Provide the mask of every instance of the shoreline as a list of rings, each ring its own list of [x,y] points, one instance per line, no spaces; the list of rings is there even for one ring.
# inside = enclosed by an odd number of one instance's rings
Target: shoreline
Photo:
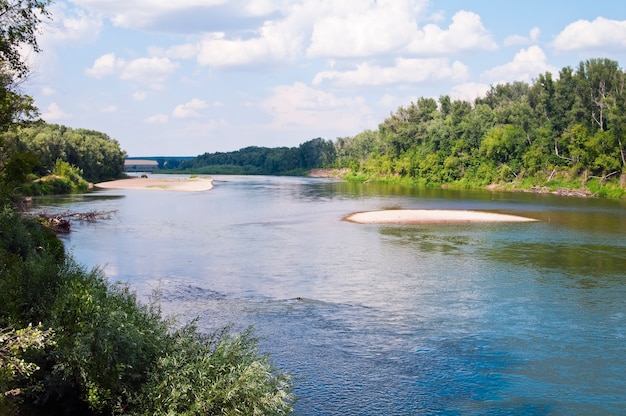
[[[464,223],[483,223],[506,222],[536,222],[536,219],[514,215],[465,210],[441,210],[419,209],[399,209],[397,210],[386,210],[359,212],[348,215],[343,218],[345,221],[362,224],[440,224],[449,223],[453,224]]]
[[[198,192],[207,191],[213,188],[213,180],[208,178],[193,177],[195,178],[132,178],[103,182],[95,184],[94,187],[100,189],[113,189],[136,190],[159,190],[185,192]]]

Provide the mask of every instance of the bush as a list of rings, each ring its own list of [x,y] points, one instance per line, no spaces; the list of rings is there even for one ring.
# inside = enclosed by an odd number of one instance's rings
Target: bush
[[[142,404],[140,415],[204,415],[208,414],[231,415],[285,415],[291,412],[294,398],[290,392],[291,384],[289,376],[273,368],[267,355],[260,356],[257,349],[257,339],[253,338],[251,329],[233,337],[228,329],[209,337],[203,336],[197,332],[194,326],[190,325],[176,332],[173,336],[174,341],[165,355],[160,359],[148,382],[144,386],[142,397],[148,401]]]
[[[54,345],[30,353],[27,362],[38,368],[20,387],[20,396],[7,398],[11,403],[0,403],[0,410],[17,409],[14,413],[39,414],[151,414],[285,414],[291,412],[293,400],[289,376],[272,367],[268,356],[260,355],[250,329],[238,335],[231,335],[228,330],[209,336],[200,335],[192,324],[177,330],[173,322],[163,318],[157,304],[140,304],[127,286],[109,283],[98,269],[87,271],[65,254],[62,243],[50,232],[42,228],[35,220],[23,218],[7,205],[0,212],[0,328],[24,328],[37,321],[54,331]]]

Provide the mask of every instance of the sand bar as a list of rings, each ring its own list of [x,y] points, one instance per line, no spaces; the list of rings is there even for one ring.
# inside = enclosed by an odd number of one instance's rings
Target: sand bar
[[[387,210],[363,212],[354,213],[343,218],[347,221],[364,224],[415,224],[460,223],[514,222],[530,222],[538,220],[530,218],[512,215],[485,212],[464,210],[418,210],[400,209],[398,210]]]
[[[213,181],[209,178],[194,177],[192,178],[131,178],[99,183],[94,185],[96,188],[105,189],[133,189],[158,190],[192,192],[206,191],[213,188]]]

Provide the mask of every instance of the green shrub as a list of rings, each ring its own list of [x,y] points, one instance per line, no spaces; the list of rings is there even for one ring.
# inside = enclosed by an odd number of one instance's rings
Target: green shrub
[[[209,337],[199,334],[192,324],[176,332],[173,336],[174,341],[167,353],[159,359],[158,365],[151,374],[149,382],[144,385],[142,410],[136,414],[146,415],[283,415],[291,413],[294,397],[290,392],[291,384],[289,376],[273,367],[267,355],[260,356],[257,349],[257,339],[253,337],[251,328],[235,336],[231,335],[228,329]]]
[[[29,353],[28,362],[39,369],[23,382],[19,396],[9,399],[11,403],[0,403],[0,412],[35,415],[76,414],[188,414],[286,414],[291,412],[293,399],[289,377],[272,366],[267,355],[260,355],[250,329],[234,336],[227,330],[211,336],[203,336],[191,325],[177,330],[172,321],[163,318],[156,304],[141,305],[127,286],[109,283],[99,269],[87,271],[66,254],[59,239],[33,219],[24,218],[6,205],[0,212],[0,328],[25,328],[31,323],[41,322],[45,328],[53,328],[55,345]],[[9,358],[20,358],[13,354]]]

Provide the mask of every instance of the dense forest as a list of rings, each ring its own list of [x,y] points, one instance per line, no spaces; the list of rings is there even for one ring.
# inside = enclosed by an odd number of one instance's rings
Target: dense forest
[[[286,147],[272,148],[251,146],[231,152],[206,153],[190,160],[183,161],[177,168],[183,172],[190,171],[195,173],[218,174],[256,174],[279,175],[303,175],[311,169],[330,165],[334,163],[336,158],[334,142],[316,138],[303,143],[298,147]]]
[[[453,100],[447,95],[436,99],[423,97],[405,107],[400,107],[380,124],[377,130],[367,130],[350,137],[337,138],[334,142],[318,138],[304,143],[298,148],[269,148],[250,147],[234,152],[205,154],[181,164],[181,170],[207,173],[298,174],[314,167],[329,167],[349,169],[345,179],[391,181],[430,186],[439,185],[478,187],[497,185],[503,187],[548,190],[559,188],[580,189],[589,194],[604,196],[623,196],[626,183],[626,75],[617,62],[607,59],[592,59],[580,63],[575,70],[570,67],[563,68],[555,78],[552,73],[539,74],[533,83],[517,82],[492,86],[485,96],[472,101]]]
[[[517,82],[493,86],[483,98],[478,98],[472,103],[443,96],[437,101],[431,98],[421,98],[407,107],[401,107],[380,124],[378,130],[363,132],[353,137],[339,138],[336,143],[337,153],[336,165],[351,168],[355,175],[374,177],[406,177],[425,184],[454,184],[470,186],[511,183],[515,186],[549,185],[551,181],[581,187],[594,184],[598,189],[612,179],[616,188],[623,188],[626,170],[626,102],[625,75],[616,62],[606,59],[594,59],[581,62],[576,71],[569,67],[563,68],[555,80],[551,73],[540,74],[534,83]]]
[[[82,170],[82,175],[88,182],[98,182],[120,178],[124,173],[124,161],[126,154],[120,147],[119,143],[104,133],[85,129],[73,129],[62,125],[41,123],[37,123],[15,129],[13,133],[15,141],[22,150],[37,156],[38,162],[34,169],[34,173],[43,176],[51,172],[59,159]]]
[[[69,180],[69,187],[86,182],[81,175],[93,181],[119,177],[123,168],[123,155],[117,143],[101,133],[41,123],[33,99],[20,92],[19,86],[29,72],[20,52],[25,44],[37,52],[37,26],[49,16],[47,0],[12,1],[0,0],[0,415],[158,415],[257,414],[282,415],[291,413],[294,400],[290,376],[274,367],[268,355],[259,353],[252,329],[233,334],[225,321],[223,330],[213,334],[199,333],[193,322],[185,324],[163,317],[157,302],[141,303],[127,285],[110,283],[99,269],[87,270],[75,262],[60,240],[41,218],[23,211],[24,191],[33,187],[37,190],[65,191],[65,179]]]
[[[24,161],[29,160],[29,171],[20,185],[22,193],[30,195],[61,194],[87,190],[90,182],[94,183],[124,177],[124,160],[126,155],[117,141],[100,132],[84,129],[72,129],[63,125],[50,124],[37,120],[13,125],[0,136],[0,141],[13,147],[15,155],[21,155]]]

